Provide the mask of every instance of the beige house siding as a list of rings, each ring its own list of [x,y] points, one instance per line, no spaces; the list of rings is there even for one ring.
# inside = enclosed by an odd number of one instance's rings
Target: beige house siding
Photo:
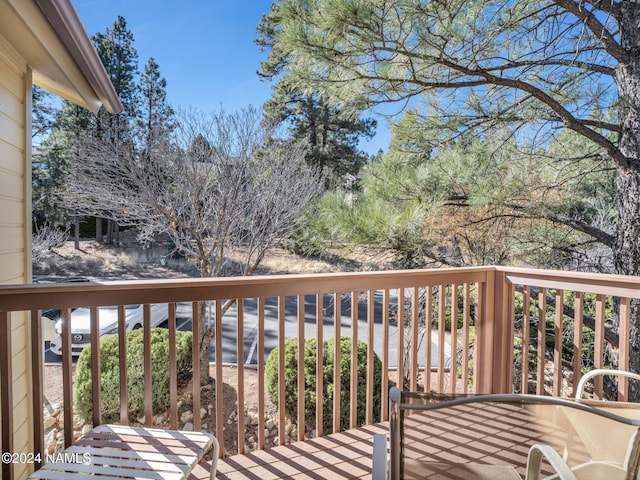
[[[60,95],[68,100],[97,112],[101,105],[114,115],[122,110],[122,105],[71,1],[67,0],[0,0],[0,284],[22,284],[31,282],[31,93],[33,83]],[[34,453],[33,428],[32,358],[27,314],[11,313],[9,324],[1,321],[3,340],[9,340],[7,349],[2,351],[2,385],[7,391],[0,394],[5,423],[0,425],[2,449],[16,453]],[[25,478],[33,466],[16,464],[12,467],[3,465],[2,472],[19,479]],[[1,319],[8,318],[3,311]]]
[[[31,279],[31,253],[27,248],[31,234],[31,203],[30,119],[31,71],[24,60],[15,51],[4,38],[0,35],[0,240],[0,283],[29,283]],[[30,409],[31,400],[30,355],[26,355],[29,336],[26,315],[14,314],[11,321],[13,417],[13,452],[30,452],[32,425]],[[26,478],[30,467],[26,465],[15,465],[15,478]]]
[[[30,137],[27,143],[30,119],[26,114],[27,107],[26,100],[27,92],[31,92],[31,81],[26,64],[8,44],[4,39],[0,37],[0,213],[0,253],[0,283],[27,283],[30,272],[27,267],[28,253],[25,249],[29,242],[25,242],[30,225],[26,220],[30,195],[30,187],[27,183],[27,179],[30,175]]]

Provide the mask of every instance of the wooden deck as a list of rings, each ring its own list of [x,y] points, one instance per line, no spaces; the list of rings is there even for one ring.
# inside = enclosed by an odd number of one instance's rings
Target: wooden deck
[[[219,460],[216,478],[220,480],[249,480],[296,479],[370,479],[373,443],[373,434],[378,433],[388,433],[388,423],[378,424],[306,441],[293,443],[285,446],[280,446],[243,455],[236,455]],[[204,480],[209,478],[207,463],[198,466],[188,480]]]
[[[447,407],[426,412],[414,412],[405,419],[403,432],[404,454],[407,462],[404,479],[424,478],[425,461],[436,480],[466,480],[473,468],[501,471],[506,468],[517,471],[523,478],[530,446],[537,443],[546,443],[561,452],[571,445],[570,458],[572,464],[580,464],[591,459],[588,450],[554,405],[536,405],[487,402]],[[389,422],[385,422],[320,438],[241,455],[228,457],[218,462],[217,479],[226,480],[317,479],[371,479],[373,436],[377,433],[389,434]],[[207,463],[199,466],[189,478],[193,480],[208,479]],[[543,461],[543,473],[548,476],[553,471]],[[412,465],[420,463],[419,473],[413,476]],[[489,478],[499,478],[490,474]]]

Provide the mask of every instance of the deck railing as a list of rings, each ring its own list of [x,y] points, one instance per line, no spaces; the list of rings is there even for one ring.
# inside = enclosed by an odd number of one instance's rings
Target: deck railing
[[[521,269],[500,269],[498,274],[504,276],[508,302],[503,303],[505,319],[503,323],[508,330],[502,349],[510,354],[516,368],[503,380],[505,385],[513,385],[517,391],[558,396],[565,394],[573,395],[582,374],[589,369],[610,367],[613,360],[618,368],[628,371],[630,360],[630,317],[632,300],[640,298],[640,278],[624,276]],[[629,386],[627,379],[618,382],[618,400],[627,400]],[[594,395],[600,399],[603,394],[603,386],[601,377],[594,385]],[[506,348],[513,344],[516,348]]]
[[[495,267],[480,267],[432,270],[147,281],[123,281],[83,284],[0,286],[0,400],[2,407],[2,451],[11,446],[13,401],[10,385],[14,370],[22,368],[12,356],[11,333],[12,316],[28,312],[31,328],[29,344],[33,378],[34,452],[44,449],[41,309],[59,308],[62,313],[62,380],[65,445],[72,444],[73,422],[72,340],[68,320],[74,307],[91,308],[92,351],[99,351],[99,306],[119,305],[120,385],[126,386],[127,365],[124,353],[125,305],[167,303],[169,312],[170,374],[170,425],[178,426],[175,339],[177,305],[187,301],[193,307],[193,378],[199,377],[199,323],[214,321],[215,381],[222,385],[223,350],[231,347],[222,338],[233,338],[237,367],[237,453],[245,452],[244,434],[246,335],[256,335],[250,352],[254,353],[258,382],[258,448],[265,448],[265,356],[269,347],[266,338],[277,337],[279,379],[284,379],[284,343],[287,338],[298,337],[298,371],[304,369],[304,339],[316,338],[317,348],[316,378],[323,378],[322,342],[330,337],[351,336],[349,425],[356,427],[357,397],[357,340],[367,343],[366,424],[388,419],[388,388],[390,379],[411,390],[490,393],[533,390],[545,395],[545,383],[551,384],[551,395],[562,394],[563,372],[570,366],[575,384],[583,369],[604,366],[608,352],[617,351],[622,369],[629,365],[629,305],[632,298],[640,298],[640,280],[635,278]],[[153,415],[151,397],[151,335],[144,336],[145,422],[150,427]],[[93,424],[101,424],[100,364],[98,355],[92,355]],[[322,405],[316,405],[315,429],[318,436],[340,429],[340,403],[338,394],[333,399],[331,431],[324,431]],[[374,355],[379,355],[382,365],[381,406],[373,409]],[[216,435],[222,444],[224,436],[223,396],[215,394]],[[196,380],[193,389],[195,429],[200,429],[200,389]],[[614,336],[607,316],[612,304],[620,313],[620,332]],[[283,400],[278,403],[279,443],[285,443],[285,408]],[[128,423],[126,387],[121,389],[121,422]],[[566,318],[576,319],[572,341],[564,340]],[[340,348],[334,348],[334,384],[339,384]],[[298,395],[298,426],[304,426],[304,395]],[[593,348],[585,350],[585,325],[593,330]],[[209,302],[214,315],[199,318],[201,302]],[[322,398],[325,385],[317,381],[315,398]],[[150,325],[150,308],[144,307],[144,324]],[[304,440],[305,428],[298,427],[297,440]],[[284,398],[284,382],[279,383],[279,400]],[[11,478],[10,465],[3,472],[3,478]],[[621,383],[620,396],[625,397],[627,387]],[[231,300],[236,307],[222,313]],[[300,374],[298,387],[303,388],[304,377]],[[596,394],[601,394],[601,386],[596,384]]]

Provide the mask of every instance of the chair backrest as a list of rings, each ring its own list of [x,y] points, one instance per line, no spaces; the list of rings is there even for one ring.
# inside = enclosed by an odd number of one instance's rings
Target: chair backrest
[[[624,423],[599,414],[600,411],[596,408],[591,411],[567,407],[563,407],[562,412],[567,420],[567,428],[574,431],[592,461],[603,462],[613,462],[627,469],[629,464],[636,464],[634,459],[637,455],[639,437],[637,425]]]
[[[502,463],[502,458],[513,458],[509,462],[518,468],[520,452],[526,451],[535,443],[547,443],[559,452],[567,452],[567,459],[572,466],[586,463],[614,465],[629,480],[640,480],[640,420],[625,418],[624,412],[611,405],[606,409],[583,404],[570,400],[544,396],[511,394],[501,395],[475,395],[442,401],[434,400],[433,396],[404,392],[394,389],[390,394],[390,478],[401,478],[404,458],[423,458],[427,461],[448,462],[449,457],[456,464],[454,451],[458,445],[463,452],[467,448],[465,441],[470,437],[487,443],[488,448],[476,447],[473,461],[492,464],[491,451],[500,451],[497,462]],[[450,449],[447,445],[447,437],[454,428],[458,437],[449,440]],[[463,463],[471,461],[463,454],[460,458]],[[527,464],[525,459],[519,466]],[[494,439],[491,432],[497,432]]]
[[[633,441],[631,442],[627,451],[627,455],[625,461],[625,466],[626,464],[628,474],[627,477],[628,480],[637,480],[640,474],[640,428],[634,435]]]

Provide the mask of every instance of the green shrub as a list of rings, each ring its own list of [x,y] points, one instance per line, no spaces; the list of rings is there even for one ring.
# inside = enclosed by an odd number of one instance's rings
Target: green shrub
[[[102,418],[105,423],[118,422],[120,418],[120,397],[118,343],[118,338],[114,336],[101,339],[100,344],[101,374]],[[153,412],[164,412],[169,406],[169,340],[168,329],[154,327],[151,331],[152,351],[152,390]],[[144,396],[143,329],[127,332],[127,359],[128,403],[129,414],[134,418],[144,415]],[[85,347],[77,362],[74,384],[74,404],[76,413],[85,420],[92,420],[92,398],[91,347]],[[177,368],[178,376],[188,374],[191,368],[191,355],[192,333],[176,331]]]
[[[298,380],[298,363],[297,338],[291,338],[285,342],[285,412],[293,418],[297,418]],[[307,339],[304,346],[305,408],[305,421],[308,426],[315,426],[316,398],[316,339]],[[333,381],[334,339],[329,339],[323,343],[323,428],[325,432],[331,431],[333,424],[333,396],[334,388]],[[345,336],[340,339],[341,356],[339,389],[341,398],[340,417],[341,430],[349,429],[350,411],[350,398],[351,338]],[[357,386],[357,426],[365,423],[366,414],[367,354],[367,344],[359,340],[358,345]],[[265,369],[267,388],[267,392],[272,401],[278,403],[278,351],[276,347],[270,354],[267,360]],[[374,371],[373,406],[374,418],[378,418],[381,407],[382,364],[378,356],[374,354]]]

